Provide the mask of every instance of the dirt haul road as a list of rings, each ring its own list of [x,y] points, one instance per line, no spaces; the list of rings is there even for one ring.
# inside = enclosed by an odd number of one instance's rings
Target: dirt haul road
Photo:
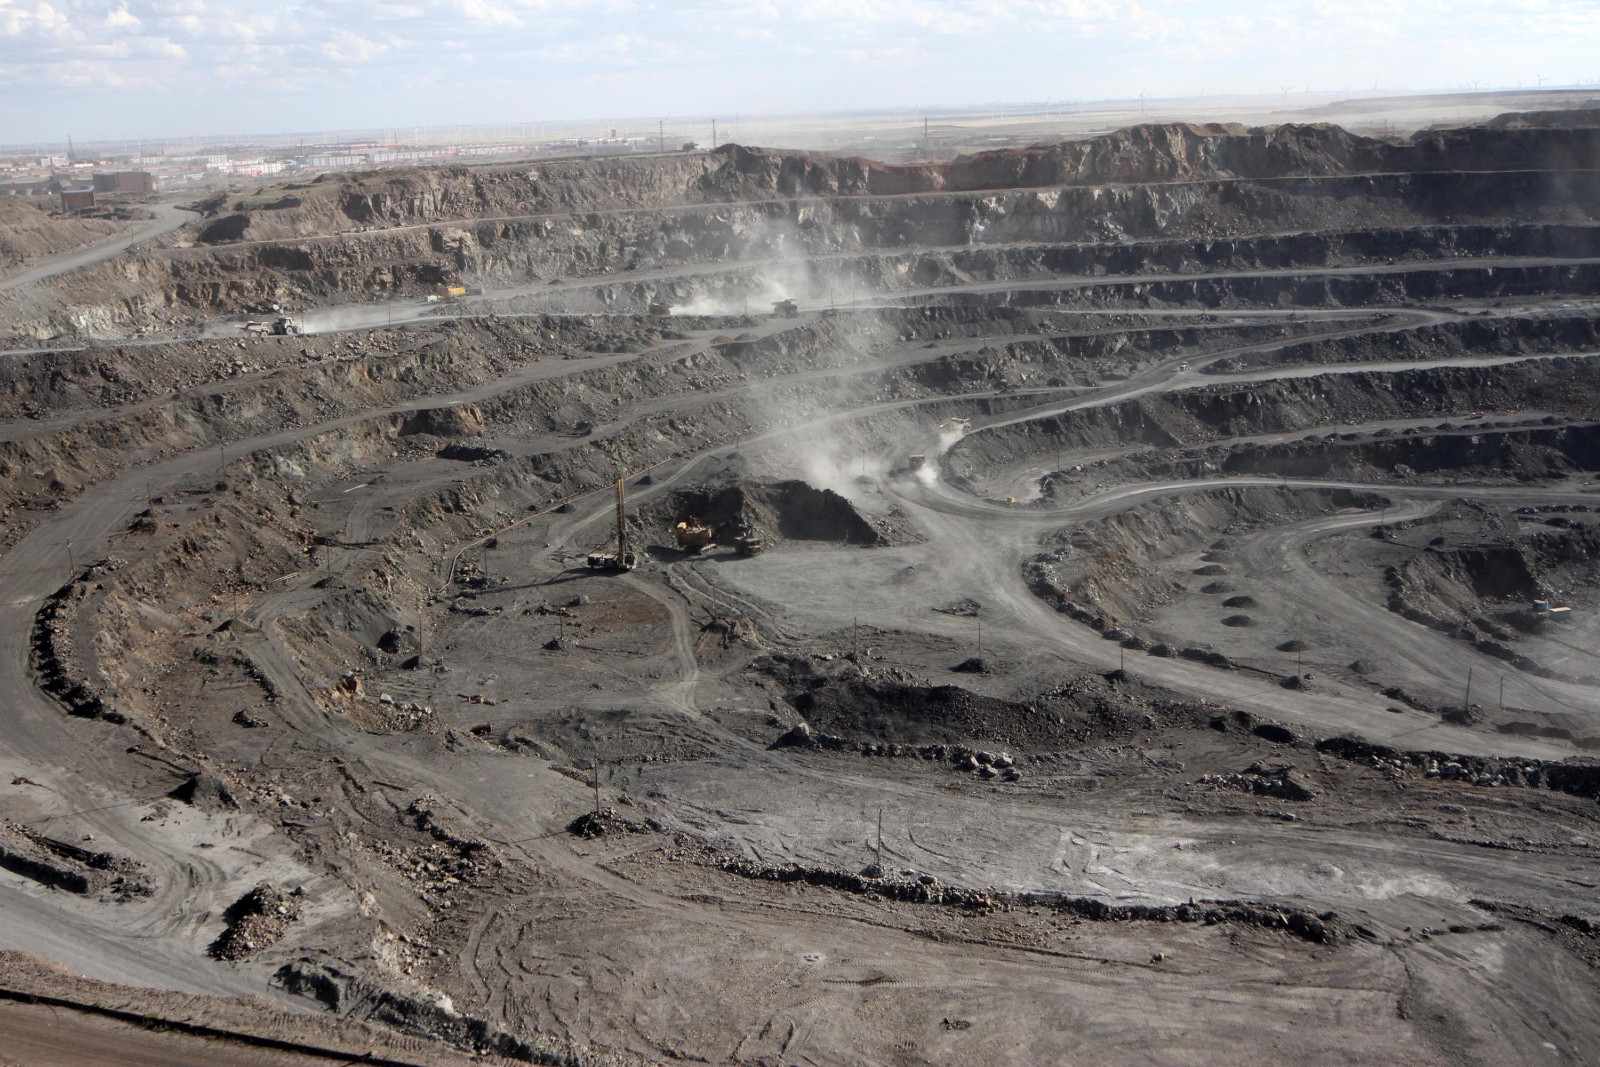
[[[1600,335],[1584,305],[1590,194],[1563,166],[1484,178],[1488,138],[1510,138],[1535,161],[1557,134],[1454,133],[1455,177],[1377,169],[1361,202],[1332,198],[1321,160],[1343,131],[1291,130],[1305,176],[1262,175],[1249,138],[1221,127],[1130,131],[1102,142],[1131,161],[1116,197],[1067,226],[1092,184],[818,198],[790,252],[713,223],[777,203],[760,184],[799,164],[760,154],[575,166],[590,190],[639,201],[590,213],[432,218],[353,237],[315,235],[303,257],[250,265],[288,240],[227,239],[259,228],[320,225],[321,201],[214,216],[216,249],[147,252],[110,284],[93,267],[74,277],[70,300],[127,299],[132,291],[225,322],[233,294],[321,303],[349,329],[320,337],[197,339],[25,354],[1,382],[1,656],[0,940],[109,983],[74,995],[172,1013],[171,989],[243,1032],[251,1010],[204,994],[269,997],[277,1036],[363,1021],[429,1049],[539,1062],[861,1062],[1265,1060],[1512,1063],[1593,1058],[1598,680],[1580,635],[1536,613],[1534,599],[1594,609]],[[350,306],[356,255],[478,265],[505,312],[389,326]],[[798,318],[643,314],[651,287],[700,287],[710,303],[765,293],[775,275],[810,278]],[[637,571],[608,575],[583,564],[611,535],[619,474]],[[1027,199],[1049,241],[983,250],[1000,216]],[[641,193],[687,180],[732,200],[682,213]],[[156,1054],[138,1035],[73,1024],[84,1048]],[[1164,181],[1177,144],[1191,167],[1228,168],[1223,183]],[[339,218],[400,203],[363,186],[338,193]],[[676,549],[671,529],[691,517],[714,528],[703,554]],[[1520,189],[1560,172],[1564,196],[1531,208]],[[846,164],[821,160],[806,181],[850,181]],[[825,309],[833,286],[873,296]],[[1330,266],[1327,241],[1365,250]]]

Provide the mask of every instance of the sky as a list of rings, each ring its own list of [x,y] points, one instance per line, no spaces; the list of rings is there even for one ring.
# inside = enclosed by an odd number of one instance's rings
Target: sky
[[[227,134],[562,120],[746,115],[1015,102],[1273,94],[1288,91],[1430,89],[1600,82],[1600,0],[805,0],[589,0],[0,0],[0,143]]]

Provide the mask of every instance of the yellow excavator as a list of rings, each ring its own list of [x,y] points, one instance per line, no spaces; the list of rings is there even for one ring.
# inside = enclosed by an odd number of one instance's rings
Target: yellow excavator
[[[674,529],[677,548],[688,553],[698,554],[713,545],[714,531],[711,526],[702,524],[691,514],[687,520],[678,522]]]
[[[625,572],[633,570],[637,564],[637,557],[629,547],[624,512],[625,495],[623,477],[618,477],[615,484],[616,508],[616,531],[617,549],[614,554],[601,551],[590,553],[586,560],[588,568],[596,570]]]

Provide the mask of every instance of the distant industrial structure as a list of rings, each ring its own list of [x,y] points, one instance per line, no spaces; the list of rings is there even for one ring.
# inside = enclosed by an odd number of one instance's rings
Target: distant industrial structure
[[[64,172],[18,181],[0,183],[0,196],[33,197],[60,196],[61,210],[69,212],[95,207],[98,195],[151,195],[156,189],[155,177],[147,171],[121,171],[89,173],[82,167],[72,166]]]
[[[186,144],[140,142],[137,146],[122,142],[119,152],[91,151],[67,141],[64,152],[43,146],[0,154],[0,196],[58,196],[62,189],[49,183],[55,178],[93,180],[94,192],[104,195],[149,195],[160,189],[222,187],[234,180],[452,162],[484,162],[547,157],[622,154],[655,149],[657,138],[601,129],[600,136],[574,135],[589,123],[534,123],[497,127],[414,129],[408,139],[400,130],[373,131],[373,136],[334,140],[267,137],[241,143],[190,141]],[[673,128],[661,122],[662,146]],[[694,141],[681,141],[685,151],[697,147]]]
[[[155,192],[155,181],[153,175],[146,171],[128,170],[96,173],[92,177],[94,191],[98,193],[115,193],[139,195],[147,195]]]

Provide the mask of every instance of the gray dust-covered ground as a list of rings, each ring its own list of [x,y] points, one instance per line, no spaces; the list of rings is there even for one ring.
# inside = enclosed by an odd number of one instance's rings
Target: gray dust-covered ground
[[[379,172],[196,204],[194,222],[0,292],[0,1032],[36,1062],[632,1063],[1584,1063],[1600,1061],[1600,362],[1600,113],[1562,110],[1378,141],[1331,126],[1147,125],[1092,138],[901,166],[726,146],[710,153]],[[239,329],[275,304],[307,327],[279,337]]]

